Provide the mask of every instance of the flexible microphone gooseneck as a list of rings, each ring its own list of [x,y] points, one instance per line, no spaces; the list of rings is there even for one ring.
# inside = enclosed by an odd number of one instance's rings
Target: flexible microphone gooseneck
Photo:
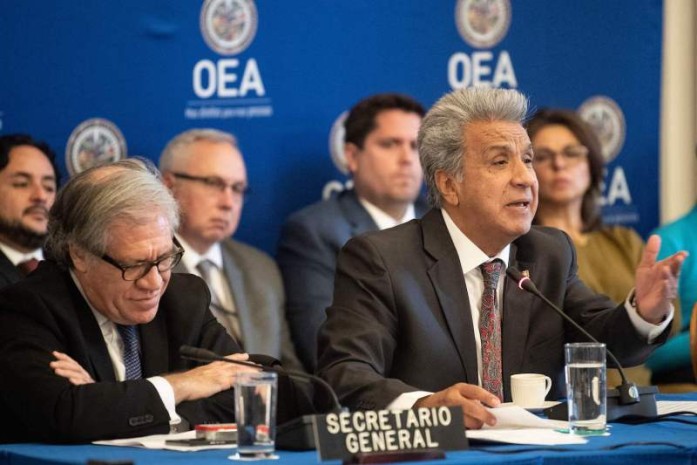
[[[541,293],[531,279],[527,276],[523,275],[520,271],[513,267],[507,268],[506,273],[517,285],[521,289],[533,294],[542,300],[568,322],[570,323],[586,337],[591,341],[599,343],[599,341],[589,333],[570,317],[560,309]],[[620,363],[611,351],[606,348],[606,353],[614,363],[618,370],[622,381],[621,385],[617,387],[620,393],[620,403],[627,404],[635,403],[640,401],[639,395],[635,383],[629,382],[626,377],[623,368]]]
[[[333,406],[331,411],[337,413],[344,411],[339,402],[335,392],[328,383],[316,376],[301,372],[279,368],[280,362],[271,356],[259,354],[249,354],[249,362],[232,360],[205,349],[182,345],[180,349],[180,356],[186,359],[203,362],[221,361],[256,368],[265,371],[274,372],[288,376],[310,381],[320,385],[330,396]],[[303,415],[277,426],[275,445],[278,449],[291,450],[310,450],[316,448],[314,433],[314,426],[317,415]]]
[[[621,365],[612,352],[606,348],[607,354],[615,364],[620,374],[623,383],[614,390],[607,392],[607,415],[608,421],[635,418],[647,418],[656,417],[657,411],[655,396],[658,390],[655,386],[637,388],[635,384],[628,381]],[[514,267],[509,267],[506,271],[508,277],[514,281],[520,289],[531,293],[539,298],[563,318],[570,323],[591,341],[600,342],[541,293],[529,277],[524,275]],[[549,418],[560,419],[567,419],[566,402],[545,411]]]
[[[250,362],[239,361],[226,358],[211,351],[186,345],[182,345],[179,351],[182,358],[195,361],[204,362],[208,362],[219,361],[261,369],[262,371],[273,372],[291,377],[300,378],[321,385],[326,392],[329,393],[333,406],[333,410],[340,412],[343,410],[334,391],[328,383],[319,377],[305,373],[293,370],[287,370],[273,365],[280,365],[279,361],[273,357],[261,354],[249,354]]]

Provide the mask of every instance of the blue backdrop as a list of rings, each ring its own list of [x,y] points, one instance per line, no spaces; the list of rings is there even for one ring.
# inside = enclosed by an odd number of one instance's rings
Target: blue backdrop
[[[628,223],[644,235],[658,223],[658,143],[662,17],[661,0],[570,1],[520,0],[211,0],[31,1],[5,0],[0,20],[0,132],[31,132],[57,149],[64,174],[100,159],[114,159],[121,151],[157,160],[165,143],[178,132],[193,127],[215,127],[236,133],[247,163],[252,194],[246,204],[237,238],[273,253],[282,222],[289,213],[320,198],[327,182],[347,180],[330,155],[330,131],[338,116],[359,99],[376,92],[397,91],[411,94],[427,106],[452,88],[473,85],[514,86],[530,96],[533,105],[578,108],[601,131],[609,161],[604,198],[606,221]],[[125,146],[118,145],[118,130]]]

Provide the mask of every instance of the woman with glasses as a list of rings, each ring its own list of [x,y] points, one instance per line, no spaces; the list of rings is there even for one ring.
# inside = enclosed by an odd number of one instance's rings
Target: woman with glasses
[[[539,183],[539,203],[534,224],[559,228],[569,235],[577,250],[578,276],[589,287],[595,291],[606,295],[617,302],[623,301],[634,286],[636,268],[641,257],[644,242],[634,230],[624,227],[603,225],[600,213],[600,200],[604,163],[600,143],[592,128],[571,110],[547,108],[539,110],[528,122],[527,129],[535,155],[533,164]],[[638,384],[648,384],[650,374],[644,367],[637,367],[628,376]],[[608,373],[608,388],[619,384],[619,376],[610,369]]]

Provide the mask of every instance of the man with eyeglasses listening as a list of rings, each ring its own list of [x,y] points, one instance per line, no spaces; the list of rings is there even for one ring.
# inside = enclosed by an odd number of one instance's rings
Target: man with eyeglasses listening
[[[134,158],[94,168],[74,176],[59,194],[49,216],[46,258],[34,273],[23,280],[0,291],[0,411],[4,412],[0,428],[0,442],[86,442],[94,440],[168,433],[202,423],[234,422],[234,397],[231,389],[237,372],[253,369],[219,361],[199,366],[178,356],[181,345],[199,346],[241,361],[249,358],[209,312],[210,295],[205,283],[196,276],[171,273],[185,252],[173,236],[179,221],[177,204],[151,164]],[[296,417],[296,391],[287,379],[279,379],[278,417],[281,422]]]
[[[176,235],[187,252],[180,264],[174,268],[174,272],[187,272],[201,276],[207,283],[212,294],[211,312],[247,352],[263,353],[280,359],[286,369],[303,370],[293,346],[285,317],[285,296],[281,275],[275,262],[262,251],[233,239],[239,223],[244,201],[249,191],[245,164],[235,137],[231,134],[215,129],[190,129],[174,137],[163,150],[159,163],[163,178],[179,205],[183,217]]]

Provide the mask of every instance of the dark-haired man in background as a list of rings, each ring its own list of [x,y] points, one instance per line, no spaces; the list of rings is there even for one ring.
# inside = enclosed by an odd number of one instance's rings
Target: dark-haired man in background
[[[54,202],[59,176],[54,153],[46,143],[34,140],[31,136],[22,134],[0,135],[0,288],[17,281],[34,269],[39,261],[43,259],[42,247],[47,233],[48,211]]]
[[[331,303],[337,254],[342,246],[352,237],[365,232],[389,228],[421,216],[426,210],[425,203],[418,201],[423,179],[416,144],[417,136],[424,110],[420,104],[408,96],[390,93],[374,95],[359,102],[351,109],[345,123],[344,152],[354,187],[326,200],[309,206],[290,216],[282,231],[277,258],[284,280],[287,302],[286,313],[298,355],[308,370],[314,370],[317,359],[317,335],[319,327],[325,319],[325,310]]]

